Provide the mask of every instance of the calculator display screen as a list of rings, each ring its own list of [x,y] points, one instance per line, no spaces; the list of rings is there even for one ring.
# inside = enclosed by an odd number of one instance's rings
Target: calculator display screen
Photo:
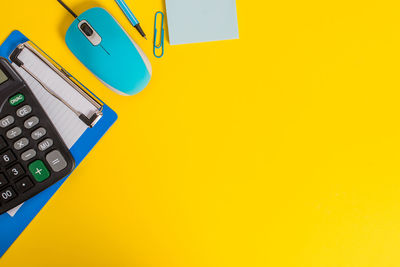
[[[8,79],[8,78],[4,72],[0,69],[0,85],[7,81]]]

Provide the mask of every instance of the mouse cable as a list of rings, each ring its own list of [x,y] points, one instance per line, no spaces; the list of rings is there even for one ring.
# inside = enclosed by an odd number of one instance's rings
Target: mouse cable
[[[76,18],[79,17],[73,12],[71,8],[70,8],[61,0],[56,0],[70,13],[71,13],[72,17],[73,15],[75,19]]]

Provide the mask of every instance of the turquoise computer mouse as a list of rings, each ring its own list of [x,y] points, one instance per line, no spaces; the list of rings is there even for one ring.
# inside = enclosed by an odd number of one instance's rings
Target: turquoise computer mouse
[[[129,36],[114,18],[103,8],[96,7],[88,10],[76,17],[72,24],[67,31],[65,39],[67,45],[74,55],[96,76],[110,89],[122,95],[133,95],[138,93],[144,89],[150,81],[152,73],[151,65],[147,57],[141,49]]]

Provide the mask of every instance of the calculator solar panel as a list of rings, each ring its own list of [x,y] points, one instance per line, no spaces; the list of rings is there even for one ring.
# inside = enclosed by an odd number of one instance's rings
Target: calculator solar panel
[[[11,66],[6,59],[0,57],[0,214],[5,212],[15,207],[39,193],[71,173],[75,166],[75,162],[69,150],[42,107],[27,85]]]

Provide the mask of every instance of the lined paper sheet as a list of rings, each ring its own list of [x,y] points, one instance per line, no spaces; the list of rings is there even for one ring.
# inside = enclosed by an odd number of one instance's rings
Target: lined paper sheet
[[[26,82],[31,89],[62,137],[68,148],[71,148],[88,127],[88,126],[79,119],[76,114],[56,98],[49,93],[33,78],[24,70],[13,63],[13,66]],[[43,61],[25,47],[22,51],[18,58],[23,62],[25,67],[35,75],[48,87],[78,111],[90,117],[96,112],[97,108],[78,92],[53,70],[46,65]]]
[[[68,148],[71,148],[82,135],[88,127],[78,118],[76,114],[56,98],[49,93],[29,74],[24,70],[13,63],[13,67],[22,77],[28,85],[44,109],[63,139]],[[29,50],[24,48],[18,58],[23,62],[25,67],[40,79],[47,87],[51,89],[74,108],[89,117],[90,117],[96,112],[97,108],[78,92],[54,71],[50,68],[45,63]],[[12,217],[15,215],[23,204],[7,212]]]

